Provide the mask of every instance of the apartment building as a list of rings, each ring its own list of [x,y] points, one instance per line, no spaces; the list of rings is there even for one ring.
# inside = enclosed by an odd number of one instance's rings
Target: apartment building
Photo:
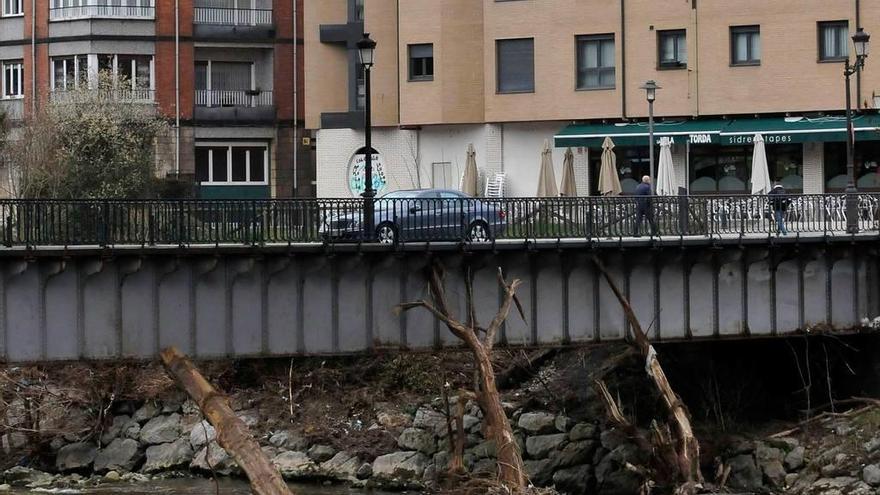
[[[473,143],[483,180],[504,172],[507,196],[535,195],[543,142],[550,141],[559,179],[565,149],[573,149],[579,195],[595,194],[603,138],[612,137],[624,191],[631,191],[649,168],[646,95],[641,86],[649,79],[661,85],[655,104],[656,136],[673,138],[673,156],[679,185],[696,194],[748,192],[753,135],[760,132],[766,140],[771,177],[795,192],[814,193],[843,190],[846,182],[844,65],[853,48],[850,38],[859,27],[880,40],[880,2],[862,0],[426,0],[308,0],[304,11],[306,127],[316,131],[318,196],[357,196],[358,155],[363,152],[363,85],[355,44],[365,31],[378,43],[372,75],[373,146],[384,191],[416,187],[458,187],[468,145]],[[856,110],[856,177],[861,190],[880,190],[880,117],[880,56],[874,54],[853,80],[853,106]]]
[[[71,89],[94,89],[99,74],[105,70],[119,86],[113,95],[135,105],[150,105],[173,125],[171,135],[160,141],[157,155],[161,174],[194,181],[200,198],[260,198],[314,195],[314,162],[308,133],[303,133],[302,24],[302,0],[3,0],[0,15],[0,108],[15,121],[34,113],[54,101],[62,101]]]

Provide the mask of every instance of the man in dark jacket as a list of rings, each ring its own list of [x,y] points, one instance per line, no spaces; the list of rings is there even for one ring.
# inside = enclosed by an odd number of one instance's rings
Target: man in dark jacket
[[[651,183],[651,177],[646,175],[642,178],[642,182],[637,186],[635,191],[636,199],[637,213],[634,233],[636,237],[640,237],[641,226],[643,219],[647,218],[649,224],[651,228],[651,234],[655,236],[657,233],[653,210],[653,202],[652,197],[653,193]]]
[[[782,235],[787,235],[787,231],[785,225],[785,215],[789,202],[786,191],[782,185],[777,182],[768,194],[770,198],[770,206],[773,212],[775,221],[777,226],[777,236]]]

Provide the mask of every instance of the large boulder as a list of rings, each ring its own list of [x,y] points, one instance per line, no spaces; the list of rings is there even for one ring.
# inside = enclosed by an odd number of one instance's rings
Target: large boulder
[[[479,459],[486,458],[492,458],[496,456],[496,446],[494,440],[484,440],[474,447],[471,451],[475,458]]]
[[[284,449],[294,451],[305,451],[308,447],[308,441],[303,437],[295,432],[285,431],[275,432],[270,438],[268,443],[280,449]]]
[[[207,421],[203,420],[195,425],[192,429],[189,437],[190,443],[194,450],[200,449],[210,442],[216,441],[216,429]]]
[[[427,455],[433,455],[437,450],[437,444],[434,433],[416,428],[406,428],[398,438],[397,442],[400,447],[407,450],[415,450]]]
[[[336,454],[330,459],[324,462],[319,466],[324,475],[343,481],[348,480],[357,479],[357,474],[359,469],[362,465],[361,461],[358,457],[343,451]]]
[[[557,463],[557,467],[568,467],[583,464],[590,464],[593,454],[596,449],[596,442],[591,440],[584,440],[571,442],[565,445],[561,452],[556,456]]]
[[[98,452],[94,462],[94,471],[99,472],[103,472],[111,470],[119,472],[125,472],[132,471],[143,456],[139,448],[138,442],[134,440],[126,438],[116,438],[107,446],[102,449]]]
[[[128,428],[129,424],[133,421],[131,417],[127,415],[122,415],[113,417],[111,425],[104,431],[101,437],[101,441],[102,445],[107,445],[120,436],[124,429]]]
[[[157,416],[161,413],[161,407],[154,401],[148,401],[132,415],[132,419],[138,423],[142,423],[150,420]]]
[[[862,471],[862,478],[864,482],[874,487],[880,487],[880,464],[872,464],[864,467]]]
[[[557,416],[543,412],[535,412],[533,413],[525,413],[520,415],[517,426],[531,435],[539,435],[552,433],[556,431],[555,421]]]
[[[373,476],[387,480],[420,480],[429,461],[427,457],[421,453],[417,452],[396,452],[389,454],[377,457],[374,461],[372,466]]]
[[[569,438],[571,441],[588,440],[596,439],[597,428],[594,424],[588,423],[577,423],[569,432]]]
[[[580,465],[558,470],[554,473],[552,478],[555,488],[560,491],[572,494],[578,494],[589,493],[590,487],[595,484],[592,467],[588,465]]]
[[[425,430],[432,432],[436,436],[443,437],[448,434],[447,423],[446,417],[442,414],[434,410],[427,407],[423,407],[418,409],[413,420],[412,427]]]
[[[600,482],[601,488],[598,493],[601,495],[631,495],[639,493],[643,481],[638,474],[628,469],[620,469],[609,474]]]
[[[148,447],[146,451],[146,460],[144,465],[141,470],[146,473],[152,473],[187,465],[191,462],[193,455],[193,451],[188,438],[180,438],[171,443],[165,443]]]
[[[15,466],[3,472],[3,478],[5,483],[14,487],[37,486],[49,486],[55,479],[54,475],[41,471],[21,466]]]
[[[542,459],[548,457],[549,454],[560,449],[566,440],[566,433],[559,433],[557,434],[535,436],[531,436],[526,439],[526,451],[532,459]]]
[[[321,445],[317,444],[309,448],[307,452],[308,457],[316,463],[320,463],[328,460],[334,456],[337,451],[333,447],[326,445]]]
[[[759,491],[762,487],[762,474],[751,455],[743,454],[734,457],[728,463],[731,470],[729,481],[729,485],[734,488],[752,491]]]
[[[241,470],[233,458],[220,446],[216,442],[212,442],[199,450],[193,458],[189,468],[207,473],[214,473],[225,476],[240,474]]]
[[[56,467],[58,471],[64,472],[88,469],[94,461],[97,454],[97,448],[93,443],[78,442],[62,447],[58,452],[56,458]]]
[[[157,416],[149,420],[142,428],[140,434],[140,438],[141,442],[149,445],[153,445],[174,442],[180,438],[181,432],[180,415],[176,413],[166,416]],[[190,441],[188,437],[186,440],[189,445]]]
[[[295,479],[310,478],[316,476],[318,472],[317,465],[310,459],[306,453],[297,451],[288,451],[280,454],[275,457],[272,462],[279,470],[284,477],[290,479]]]
[[[537,486],[547,486],[552,482],[554,463],[549,459],[544,459],[540,460],[524,460],[524,467],[527,474],[532,483]]]
[[[805,448],[802,446],[796,446],[784,457],[784,465],[788,471],[795,471],[801,469],[805,464]]]

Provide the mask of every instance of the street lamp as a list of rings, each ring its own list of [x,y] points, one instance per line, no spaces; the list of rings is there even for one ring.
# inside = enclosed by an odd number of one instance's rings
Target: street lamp
[[[663,89],[653,80],[649,80],[639,89],[644,89],[646,92],[646,98],[648,102],[649,110],[649,159],[650,163],[649,176],[651,177],[652,189],[653,185],[655,172],[654,149],[654,130],[653,107],[654,102],[656,99],[656,93],[658,89]]]
[[[364,231],[366,239],[371,239],[374,234],[374,199],[377,193],[373,187],[372,172],[371,120],[371,103],[370,72],[374,62],[375,50],[377,43],[369,37],[369,33],[364,33],[363,38],[356,44],[358,51],[361,65],[364,71],[365,91],[364,119],[365,139],[364,155],[365,159],[364,175],[365,181],[365,189],[362,195],[364,199]]]
[[[869,52],[870,36],[861,28],[857,28],[856,33],[852,36],[856,57],[855,63],[851,65],[848,57],[846,61],[844,73],[846,86],[847,162],[848,183],[846,188],[847,232],[852,234],[859,232],[858,219],[858,201],[854,165],[854,131],[852,118],[850,77],[862,69]]]

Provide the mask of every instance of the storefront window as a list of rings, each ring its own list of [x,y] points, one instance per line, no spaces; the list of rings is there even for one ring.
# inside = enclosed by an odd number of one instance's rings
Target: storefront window
[[[856,142],[854,157],[854,169],[857,188],[861,190],[880,190],[880,174],[878,174],[878,163],[880,163],[880,142],[876,141]],[[825,142],[824,147],[824,154],[825,188],[826,192],[840,192],[844,191],[848,182],[846,160],[846,143],[840,142]]]
[[[649,151],[647,146],[628,146],[614,148],[621,187],[623,194],[633,194],[642,177],[650,173]],[[601,164],[602,148],[591,148],[589,153],[591,181],[591,191],[592,195],[598,195],[598,180]],[[655,162],[659,160],[659,146],[655,151]]]
[[[775,182],[779,182],[790,193],[799,193],[803,191],[803,144],[792,144],[772,145],[768,144],[766,147],[766,152],[770,177]]]
[[[701,145],[690,147],[690,193],[695,194],[720,194],[743,193],[748,192],[748,182],[751,170],[752,154],[752,147],[737,146]]]

